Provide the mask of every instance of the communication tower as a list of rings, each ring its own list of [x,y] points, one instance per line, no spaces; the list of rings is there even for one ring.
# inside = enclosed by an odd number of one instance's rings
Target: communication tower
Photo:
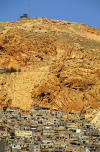
[[[28,18],[30,18],[30,0],[28,0],[29,10],[28,14]]]

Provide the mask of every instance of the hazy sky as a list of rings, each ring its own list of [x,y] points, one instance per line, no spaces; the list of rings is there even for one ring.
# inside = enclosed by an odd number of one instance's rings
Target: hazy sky
[[[86,24],[91,26],[100,28],[100,0],[30,0],[30,16],[31,18],[36,17],[44,17],[52,19],[69,21],[72,22],[77,22]],[[0,22],[12,21],[20,19],[20,15],[21,16],[24,14],[29,14],[29,0],[0,0]]]

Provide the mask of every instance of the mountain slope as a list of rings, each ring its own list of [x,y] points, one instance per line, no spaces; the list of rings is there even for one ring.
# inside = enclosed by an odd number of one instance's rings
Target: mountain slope
[[[92,27],[87,25],[65,21],[59,20],[61,21],[44,18],[34,18],[30,19],[24,19],[10,22],[0,23],[0,67],[8,67],[21,68],[22,72],[10,73],[12,74],[6,73],[0,74],[0,100],[1,106],[7,105],[20,107],[23,109],[29,109],[32,102],[43,106],[43,105],[47,106],[52,110],[72,111],[73,110],[85,112],[90,108],[96,108],[100,106],[100,29]]]

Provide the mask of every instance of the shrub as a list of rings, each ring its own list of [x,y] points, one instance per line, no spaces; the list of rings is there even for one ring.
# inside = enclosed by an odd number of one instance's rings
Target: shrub
[[[11,72],[16,72],[17,70],[12,67],[11,68]]]
[[[21,72],[21,69],[18,69],[18,72]]]
[[[9,73],[12,71],[9,69],[7,69],[6,72]]]

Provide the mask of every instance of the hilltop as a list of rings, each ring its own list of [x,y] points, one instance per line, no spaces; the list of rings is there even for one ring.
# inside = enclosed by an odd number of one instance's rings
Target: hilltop
[[[32,103],[36,103],[42,106],[46,106],[50,108],[50,110],[71,111],[79,111],[82,113],[88,113],[92,109],[98,108],[100,105],[100,28],[92,27],[88,25],[71,22],[60,20],[54,20],[40,17],[36,18],[22,19],[18,20],[9,22],[0,22],[0,68],[5,67],[9,68],[13,67],[16,69],[21,69],[21,72],[5,73],[0,73],[0,106],[6,106],[19,107],[22,109],[30,109]]]

